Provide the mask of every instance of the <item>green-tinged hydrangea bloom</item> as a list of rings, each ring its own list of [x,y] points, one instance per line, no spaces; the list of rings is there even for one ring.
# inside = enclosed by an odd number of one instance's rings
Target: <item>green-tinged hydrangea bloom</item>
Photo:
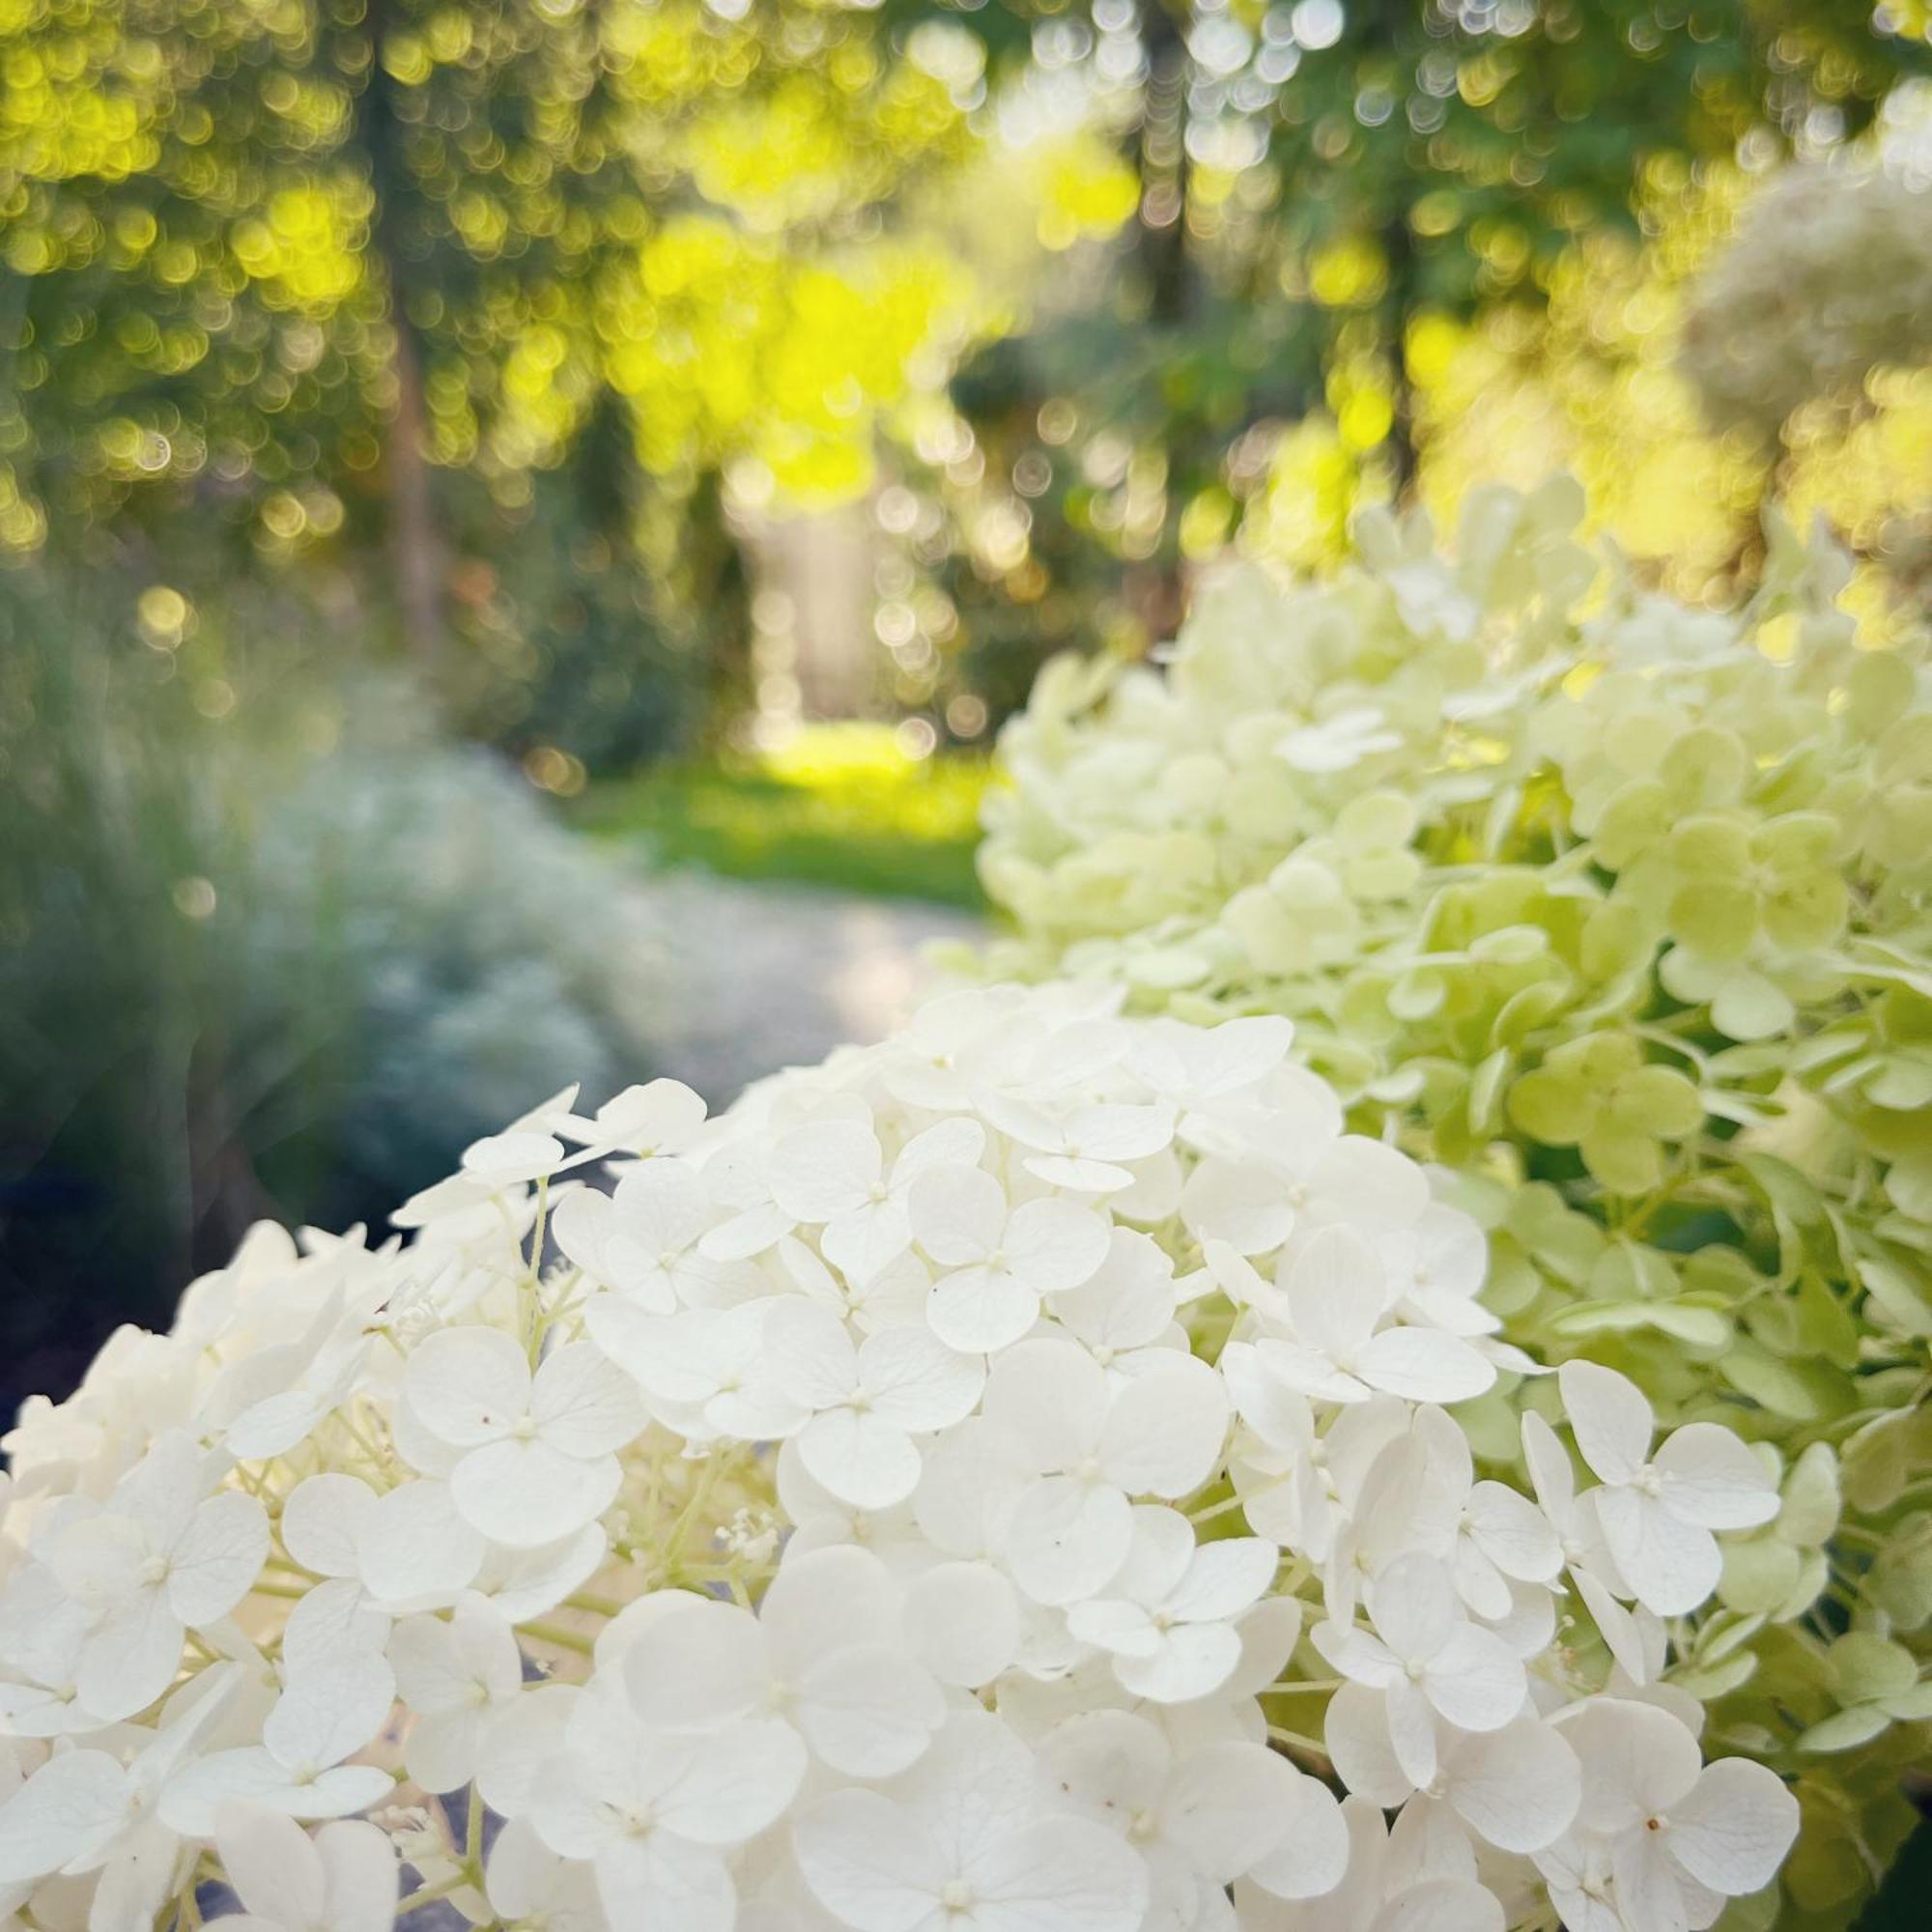
[[[1453,556],[1439,555],[1425,521],[1366,520],[1357,561],[1326,582],[1287,583],[1245,566],[1208,582],[1164,668],[1059,660],[1002,743],[1010,785],[988,798],[982,877],[1015,925],[975,967],[1008,977],[1092,976],[1125,983],[1135,1004],[1193,1018],[1280,1012],[1350,1104],[1352,1124],[1437,1164],[1441,1188],[1489,1229],[1489,1306],[1540,1362],[1589,1355],[1635,1378],[1666,1425],[1712,1419],[1738,1429],[1778,1473],[1784,1505],[1773,1523],[1726,1538],[1719,1601],[1674,1629],[1673,1682],[1705,1703],[1709,1739],[1770,1763],[1795,1785],[1805,1822],[1777,1904],[1736,1905],[1726,1925],[1843,1926],[1912,1826],[1899,1774],[1932,1746],[1932,659],[1923,636],[1870,641],[1838,606],[1847,560],[1773,519],[1763,583],[1738,611],[1700,611],[1645,590],[1612,553],[1580,542],[1581,492],[1562,478],[1527,495],[1490,489],[1468,500]],[[1473,1406],[1472,1438],[1508,1460],[1507,1408],[1547,1403],[1535,1378]],[[1588,1609],[1571,1605],[1577,1642],[1594,1641]]]

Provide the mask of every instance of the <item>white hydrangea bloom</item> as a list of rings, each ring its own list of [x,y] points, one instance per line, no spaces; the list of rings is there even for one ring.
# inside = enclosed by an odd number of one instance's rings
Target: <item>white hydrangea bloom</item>
[[[635,1089],[589,1116],[567,1095],[469,1151],[461,1175],[407,1204],[405,1243],[253,1236],[232,1267],[193,1287],[169,1336],[119,1339],[74,1399],[26,1415],[0,1497],[0,1913],[91,1932],[192,1925],[222,1879],[252,1932],[384,1932],[420,1900],[485,1926],[734,1932],[1141,1932],[1546,1925],[1554,1910],[1632,1932],[1707,1923],[1716,1901],[1765,1883],[1789,1841],[1793,1803],[1769,1773],[1701,1757],[1669,1681],[1719,1534],[1764,1522],[1777,1492],[1753,1451],[1700,1424],[1653,1448],[1649,1407],[1607,1370],[1548,1378],[1495,1342],[1481,1303],[1483,1239],[1399,1152],[1343,1133],[1340,1110],[1273,1020],[1201,1031],[1067,988],[949,995],[898,1038],[766,1083],[715,1122],[684,1089]],[[1533,1395],[1520,1462],[1444,1405]]]
[[[1693,286],[1678,362],[1715,419],[1724,427],[1741,424],[1773,438],[1792,413],[1816,397],[1858,406],[1865,381],[1876,369],[1917,367],[1926,359],[1925,318],[1932,297],[1932,188],[1906,166],[1874,166],[1836,158],[1787,165],[1753,197],[1737,234]]]

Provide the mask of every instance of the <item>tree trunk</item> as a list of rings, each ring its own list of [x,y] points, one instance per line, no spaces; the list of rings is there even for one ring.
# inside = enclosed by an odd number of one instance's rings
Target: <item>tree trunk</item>
[[[396,604],[409,651],[428,666],[440,661],[445,639],[444,591],[446,561],[433,499],[425,387],[426,348],[411,308],[421,266],[412,261],[404,245],[400,211],[409,189],[395,83],[383,62],[383,48],[388,26],[388,0],[369,0],[364,21],[369,70],[356,100],[355,133],[362,154],[374,201],[371,232],[373,256],[382,266],[391,324],[396,408],[387,429],[384,455],[389,493],[389,539]]]
[[[1391,187],[1394,203],[1384,211],[1378,238],[1386,265],[1387,284],[1382,305],[1390,367],[1392,416],[1387,441],[1394,497],[1398,506],[1412,491],[1417,468],[1413,392],[1406,365],[1406,334],[1417,304],[1419,281],[1408,197],[1399,176]],[[1363,26],[1372,43],[1394,49],[1402,46],[1404,27],[1413,25],[1415,11],[1410,0],[1378,0]]]
[[[1136,160],[1140,188],[1138,248],[1149,287],[1149,321],[1158,328],[1179,327],[1191,319],[1193,304],[1186,220],[1189,167],[1185,139],[1189,57],[1177,21],[1163,0],[1142,0],[1141,34],[1148,60],[1146,101]]]
[[[1148,64],[1144,111],[1135,160],[1141,192],[1136,247],[1147,288],[1149,331],[1163,357],[1182,343],[1183,333],[1195,317],[1195,288],[1187,227],[1189,163],[1186,149],[1186,106],[1190,61],[1179,22],[1166,0],[1141,0],[1140,30]],[[1127,571],[1123,589],[1151,644],[1174,638],[1185,610],[1186,590],[1178,545],[1179,499],[1193,463],[1185,418],[1165,424],[1169,515],[1157,554]]]
[[[390,545],[395,592],[407,648],[432,668],[441,658],[444,639],[443,592],[446,566],[432,501],[429,466],[426,455],[427,416],[419,338],[405,317],[393,272],[390,281],[394,327],[393,368],[397,386],[397,412],[389,427],[385,456],[390,488]]]
[[[1388,285],[1385,299],[1391,388],[1392,416],[1387,440],[1394,497],[1398,504],[1412,492],[1417,467],[1414,416],[1414,394],[1406,364],[1406,340],[1415,304],[1415,269],[1413,240],[1406,206],[1399,206],[1390,213],[1382,228],[1381,244],[1387,266]]]

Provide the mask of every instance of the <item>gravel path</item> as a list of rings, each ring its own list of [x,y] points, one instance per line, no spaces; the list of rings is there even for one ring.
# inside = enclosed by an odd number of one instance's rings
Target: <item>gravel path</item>
[[[839,1042],[870,1043],[902,1024],[934,977],[921,955],[931,940],[977,938],[984,929],[978,917],[955,909],[771,881],[739,881],[690,869],[650,878],[651,917],[660,923],[673,981],[682,985],[679,1024],[656,1043],[658,1068],[700,1091],[715,1110],[728,1103],[747,1083],[784,1066],[814,1062]]]

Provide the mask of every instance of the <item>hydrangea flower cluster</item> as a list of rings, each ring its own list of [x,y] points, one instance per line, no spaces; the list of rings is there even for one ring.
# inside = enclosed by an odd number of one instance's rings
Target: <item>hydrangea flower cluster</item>
[[[197,1926],[378,1932],[425,1906],[480,1926],[770,1932],[1282,1932],[1698,1928],[1770,1883],[1798,1828],[1798,1803],[1773,1771],[1699,1742],[1700,1706],[1668,1680],[1731,1548],[1781,1520],[1775,1457],[1702,1420],[1664,1434],[1631,1380],[1584,1361],[1549,1374],[1503,1339],[1481,1301],[1483,1235],[1395,1148],[1347,1131],[1338,1097],[1292,1057],[1289,1023],[1122,1018],[1117,995],[1002,988],[945,996],[897,1038],[766,1083],[715,1122],[690,1091],[660,1081],[581,1115],[568,1094],[468,1151],[460,1174],[406,1204],[390,1242],[258,1230],[225,1270],[193,1284],[168,1335],[119,1334],[72,1400],[23,1413],[0,1507],[0,1925],[54,1932]],[[1506,1388],[1523,1418],[1500,1451],[1463,1418]]]
[[[1426,522],[1365,521],[1358,562],[1324,582],[1286,584],[1247,568],[1208,583],[1166,668],[1061,661],[1003,740],[1011,787],[989,798],[982,876],[1018,926],[977,969],[1014,979],[1063,975],[1123,987],[1135,1010],[1293,1017],[1299,1046],[1340,1091],[1352,1127],[1453,1173],[1445,1189],[1488,1234],[1487,1309],[1507,1340],[1547,1363],[1586,1356],[1631,1377],[1665,1425],[1720,1422],[1775,1456],[1784,1498],[1777,1520],[1725,1549],[1714,1605],[1690,1630],[1672,1681],[1709,1705],[1718,1734],[1793,1779],[1806,1814],[1782,1922],[1841,1925],[1914,1823],[1899,1773],[1932,1749],[1932,674],[1923,637],[1865,649],[1836,601],[1846,561],[1773,521],[1763,587],[1734,614],[1690,608],[1641,589],[1615,556],[1578,542],[1581,493],[1560,478],[1526,496],[1485,490],[1467,501],[1454,557],[1437,555]],[[1513,1466],[1515,1418],[1494,1394],[1459,1411],[1481,1456]],[[1478,1243],[1432,1262],[1432,1279],[1473,1293],[1485,1261]]]
[[[1788,165],[1753,199],[1735,241],[1720,252],[1693,290],[1678,363],[1719,426],[1742,426],[1772,441],[1796,411],[1819,397],[1856,406],[1873,370],[1919,367],[1928,355],[1924,318],[1932,309],[1932,183],[1900,165],[1873,166],[1835,160]]]

